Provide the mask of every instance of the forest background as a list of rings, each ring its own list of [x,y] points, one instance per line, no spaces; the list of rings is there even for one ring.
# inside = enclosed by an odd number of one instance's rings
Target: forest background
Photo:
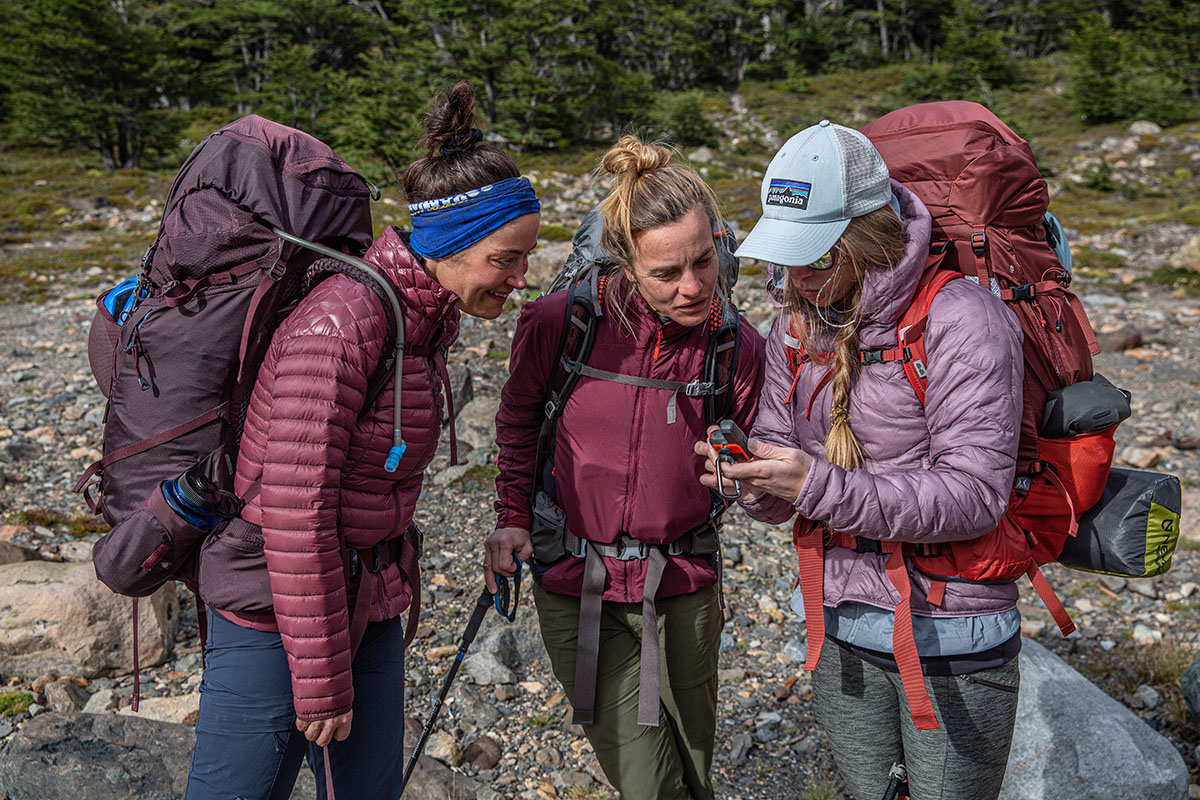
[[[760,172],[782,139],[824,117],[854,127],[908,103],[955,98],[983,101],[1032,143],[1048,180],[1086,141],[1123,131],[1130,120],[1149,120],[1165,127],[1200,120],[1200,0],[798,0],[486,0],[0,0],[0,297],[23,301],[45,296],[48,276],[106,262],[137,263],[147,231],[108,226],[109,209],[140,209],[165,195],[171,176],[202,136],[244,114],[256,113],[316,134],[385,191],[379,222],[404,225],[408,218],[391,185],[414,156],[421,115],[437,92],[464,78],[478,88],[480,121],[490,138],[504,142],[530,176],[577,176],[588,172],[621,130],[665,139],[689,151],[706,145],[721,157],[702,171],[723,201],[727,218],[748,229],[758,217]],[[1200,224],[1193,164],[1177,168],[1155,187],[1115,180],[1109,161],[1100,160],[1054,194],[1056,214],[1083,230],[1133,215]],[[576,219],[550,215],[542,238],[569,239]],[[48,263],[43,244],[57,251]],[[556,193],[553,180],[538,191]]]
[[[462,77],[475,83],[481,97],[481,115],[491,133],[529,151],[610,140],[614,131],[632,128],[659,134],[681,145],[717,145],[720,133],[702,112],[720,112],[720,98],[738,90],[787,133],[797,128],[794,100],[826,94],[829,75],[873,69],[878,90],[866,113],[880,113],[909,102],[956,97],[996,104],[1000,94],[1062,77],[1070,84],[1060,110],[1080,126],[1142,117],[1166,126],[1196,117],[1200,106],[1200,2],[1163,0],[798,0],[489,0],[275,0],[0,0],[0,145],[94,150],[108,169],[177,165],[197,135],[246,113],[258,113],[322,137],[376,181],[388,182],[410,160],[420,112],[437,90]],[[1058,73],[1046,74],[1046,58]]]

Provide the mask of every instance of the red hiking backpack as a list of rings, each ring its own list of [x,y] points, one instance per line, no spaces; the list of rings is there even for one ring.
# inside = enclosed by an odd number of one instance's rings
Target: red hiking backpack
[[[1015,480],[1007,511],[995,530],[977,539],[930,545],[871,542],[834,532],[832,544],[889,554],[886,573],[902,598],[895,613],[894,653],[917,728],[938,726],[925,687],[912,633],[909,580],[903,559],[933,579],[927,599],[933,607],[940,604],[947,581],[1011,582],[1026,574],[1065,635],[1075,627],[1038,567],[1058,559],[1067,540],[1076,533],[1080,516],[1100,499],[1111,464],[1115,427],[1053,439],[1038,435],[1049,394],[1093,377],[1092,356],[1100,351],[1079,299],[1069,291],[1071,275],[1047,240],[1048,191],[1028,144],[983,106],[971,102],[951,101],[918,105],[891,112],[862,129],[882,155],[892,177],[911,189],[926,205],[933,219],[931,254],[915,298],[897,325],[897,348],[862,352],[862,363],[900,362],[922,405],[927,382],[923,339],[930,307],[937,292],[951,280],[966,277],[1002,298],[1019,320],[1024,338],[1024,399]],[[822,529],[799,518],[795,529],[802,588],[809,620],[809,669],[815,666],[824,632],[820,604]],[[793,371],[797,373],[808,356],[789,348]]]

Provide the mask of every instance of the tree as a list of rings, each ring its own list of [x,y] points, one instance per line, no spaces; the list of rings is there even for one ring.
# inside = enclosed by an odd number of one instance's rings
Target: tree
[[[8,42],[2,58],[7,72],[13,126],[26,141],[45,142],[64,147],[85,146],[99,151],[106,169],[137,167],[146,150],[171,146],[181,123],[170,111],[162,89],[168,82],[169,42],[162,29],[145,21],[146,4],[132,0],[32,0],[5,3],[5,17],[0,23],[0,35]]]
[[[378,4],[350,4],[337,0],[216,0],[191,7],[186,19],[191,40],[205,43],[209,50],[208,60],[226,83],[228,95],[239,115],[255,111],[320,136],[322,113],[330,107],[330,88],[361,68],[361,56],[370,48],[380,44],[387,33]]]

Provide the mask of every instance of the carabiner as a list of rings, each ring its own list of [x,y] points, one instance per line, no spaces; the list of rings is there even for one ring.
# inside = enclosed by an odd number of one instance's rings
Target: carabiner
[[[717,482],[717,493],[723,498],[729,500],[735,500],[741,497],[741,490],[740,483],[737,479],[733,479],[734,489],[735,494],[725,494],[723,487],[723,480],[721,470],[721,463],[724,461],[728,463],[734,463],[732,459],[719,455],[714,463]]]
[[[497,612],[511,623],[515,621],[518,605],[522,563],[518,555],[514,551],[513,558],[517,566],[513,579],[513,586],[510,590],[508,577],[496,574],[497,591],[493,596],[493,603]]]

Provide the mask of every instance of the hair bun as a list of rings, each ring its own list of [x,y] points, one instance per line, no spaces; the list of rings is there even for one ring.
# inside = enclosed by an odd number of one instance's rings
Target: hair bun
[[[482,140],[482,133],[475,125],[475,114],[476,95],[471,83],[460,81],[435,100],[433,108],[425,117],[425,132],[417,146],[426,148],[427,158],[452,155],[472,149]]]
[[[604,156],[601,165],[606,172],[618,178],[628,175],[636,178],[640,174],[665,167],[672,160],[672,150],[657,143],[644,143],[636,136],[630,134],[622,137]]]

